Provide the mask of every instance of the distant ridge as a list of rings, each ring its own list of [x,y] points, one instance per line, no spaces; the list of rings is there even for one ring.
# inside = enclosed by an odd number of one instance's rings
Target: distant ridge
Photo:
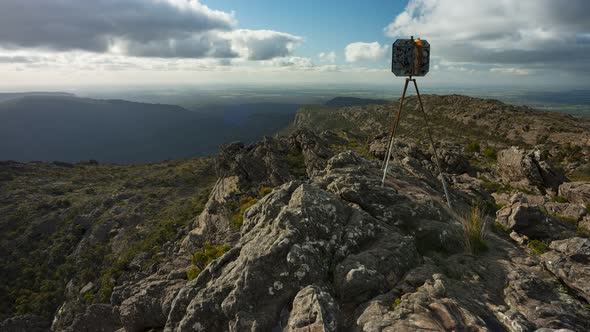
[[[369,99],[365,98],[347,97],[336,97],[324,103],[326,104],[324,105],[336,107],[355,106],[375,104],[388,104],[392,101],[381,99]]]
[[[18,92],[14,93],[0,93],[0,102],[8,100],[14,99],[31,96],[43,96],[66,97],[75,97],[76,95],[71,93],[61,92]]]
[[[261,106],[224,112],[215,110],[198,112],[174,105],[141,103],[122,100],[105,100],[67,96],[46,95],[29,95],[0,102],[0,160],[29,161],[33,160],[74,162],[91,159],[109,163],[134,163],[155,162],[168,159],[210,155],[216,152],[221,144],[237,141],[252,142],[266,135],[271,135],[289,124],[293,119],[296,110],[296,106],[289,112]]]

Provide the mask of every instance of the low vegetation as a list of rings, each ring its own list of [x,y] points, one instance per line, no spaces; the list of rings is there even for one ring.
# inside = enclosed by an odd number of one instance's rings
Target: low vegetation
[[[290,174],[296,177],[303,177],[307,176],[307,172],[306,168],[305,161],[303,154],[300,150],[288,153],[285,159],[287,163]]]
[[[396,308],[401,302],[401,298],[397,298],[395,299],[394,300],[392,304],[391,309],[393,312]]]
[[[485,239],[487,230],[487,218],[481,204],[477,203],[472,205],[468,211],[460,218],[461,225],[462,225],[464,245],[466,252],[473,254],[477,254],[488,249]]]
[[[63,300],[66,285],[71,281],[79,288],[92,281],[95,287],[81,295],[84,302],[91,303],[108,301],[118,278],[129,269],[129,263],[140,255],[152,264],[162,260],[161,249],[168,242],[176,240],[179,231],[194,219],[202,209],[215,180],[212,159],[195,158],[152,164],[119,166],[94,163],[73,164],[37,163],[0,166],[1,180],[0,200],[4,203],[0,207],[0,242],[11,245],[11,250],[0,255],[3,272],[0,276],[0,320],[11,316],[33,314],[50,319]],[[110,233],[99,233],[101,225],[109,229]],[[92,241],[80,241],[95,233]],[[115,235],[119,239],[116,244],[112,240]],[[81,250],[75,250],[81,244]]]
[[[261,187],[259,190],[259,196],[262,197],[263,197],[267,195],[273,191],[273,188],[269,187]]]
[[[481,148],[479,142],[475,141],[470,143],[465,147],[465,151],[471,153],[476,153],[480,152]]]
[[[244,214],[247,209],[252,206],[258,202],[258,199],[250,196],[245,195],[247,196],[243,196],[240,200],[238,211],[230,218],[232,224],[234,228],[238,229],[242,226],[243,222]]]
[[[528,247],[534,255],[540,255],[548,251],[548,248],[546,243],[540,240],[535,239],[530,241],[529,240]]]
[[[214,260],[222,256],[223,254],[231,249],[230,245],[213,245],[209,242],[205,242],[200,250],[193,254],[191,260],[192,266],[187,272],[187,276],[189,280],[193,280]]]

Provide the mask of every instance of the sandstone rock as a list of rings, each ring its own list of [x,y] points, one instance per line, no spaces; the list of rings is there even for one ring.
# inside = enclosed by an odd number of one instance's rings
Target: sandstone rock
[[[353,210],[327,193],[307,184],[292,183],[287,184],[268,195],[250,209],[246,216],[239,244],[202,272],[199,277],[182,289],[174,302],[166,327],[166,331],[211,330],[239,329],[269,330],[278,323],[282,309],[288,305],[299,290],[311,283],[327,279],[333,253],[340,249],[339,240]],[[363,235],[363,229],[348,232],[353,236],[349,242]]]
[[[566,198],[570,203],[586,204],[590,204],[590,182],[586,181],[587,182],[570,182],[564,183],[559,186],[559,195]]]
[[[551,166],[543,157],[539,150],[525,150],[515,147],[511,147],[510,149],[502,150],[498,153],[498,164],[499,172],[503,180],[516,187],[539,192],[543,194],[548,191],[556,195],[559,185],[567,180],[562,171]]]
[[[316,286],[307,286],[299,291],[293,300],[292,309],[289,316],[288,325],[285,331],[292,332],[305,332],[309,331],[318,332],[334,332],[338,331],[339,310],[337,303],[328,292]]]
[[[587,213],[585,207],[579,204],[564,203],[550,202],[546,202],[543,206],[548,212],[554,215],[567,218],[573,221],[578,221],[582,220]]]
[[[568,329],[575,331],[585,331],[590,329],[590,313],[587,308],[568,293],[548,272],[537,265],[530,267],[520,266],[511,270],[507,275],[507,285],[504,291],[506,304],[510,307],[507,315],[512,316],[516,315],[522,317],[528,326],[521,323],[524,331],[533,331],[537,328]]]
[[[563,239],[574,235],[576,230],[575,225],[560,221],[553,217],[545,214],[539,207],[517,201],[511,205],[504,207],[497,211],[496,216],[496,221],[506,229],[515,231],[520,234],[526,235],[528,238],[541,240],[548,239]]]
[[[113,301],[118,304],[118,299],[124,298],[119,307],[120,321],[127,332],[137,332],[152,328],[162,328],[166,324],[166,320],[172,304],[172,301],[177,292],[184,284],[185,280],[162,280],[156,279],[156,276],[152,276],[129,286],[119,286],[114,290]]]
[[[565,240],[557,241],[553,241],[549,246],[552,250],[542,255],[541,258],[549,270],[567,285],[573,289],[590,302],[590,239],[576,237]]]
[[[83,315],[76,317],[72,325],[65,330],[67,332],[75,332],[79,331],[92,332],[108,332],[115,331],[122,327],[119,316],[118,310],[109,304],[93,304],[86,308],[86,310]]]

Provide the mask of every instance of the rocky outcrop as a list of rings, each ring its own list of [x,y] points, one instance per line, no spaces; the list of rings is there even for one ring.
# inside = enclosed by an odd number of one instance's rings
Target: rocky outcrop
[[[515,187],[544,194],[548,192],[554,195],[557,194],[559,185],[567,180],[562,171],[559,170],[550,165],[544,158],[540,150],[525,150],[515,147],[498,152],[498,167],[500,175],[504,181]]]
[[[94,304],[87,307],[84,314],[75,318],[71,326],[64,330],[68,332],[86,331],[99,332],[109,332],[116,331],[122,328],[120,319],[118,309],[109,304]]]
[[[590,204],[590,182],[586,181],[587,182],[572,182],[564,183],[559,186],[559,195],[567,199],[570,203],[586,204]]]
[[[171,307],[171,303],[179,289],[185,284],[185,280],[162,280],[158,278],[150,277],[139,282],[131,286],[122,286],[114,291],[112,302],[119,305],[119,312],[121,323],[127,332],[138,332],[147,330],[151,328],[161,328],[166,324],[166,320]],[[119,299],[123,299],[121,303]]]
[[[303,332],[307,331],[322,332],[334,332],[338,331],[339,311],[338,305],[328,291],[316,286],[309,286],[300,290],[294,298],[291,311],[289,315],[286,331],[291,332]]]
[[[312,185],[290,182],[266,197],[247,212],[241,239],[237,246],[225,255],[218,264],[214,264],[200,275],[195,282],[184,288],[175,300],[166,329],[180,331],[189,330],[196,326],[204,330],[224,330],[230,325],[240,329],[269,330],[278,323],[282,309],[288,307],[300,289],[313,282],[317,284],[330,284],[330,270],[334,270],[336,291],[339,296],[345,296],[368,277],[381,282],[364,284],[359,296],[379,291],[383,287],[396,281],[419,257],[410,243],[393,243],[389,250],[382,249],[381,257],[391,255],[392,259],[388,269],[383,269],[371,262],[372,257],[359,257],[351,256],[370,240],[378,237],[387,229],[365,212],[349,207],[331,194]],[[350,261],[338,266],[338,262],[350,255]],[[252,308],[248,303],[260,303]],[[214,303],[222,303],[219,307]]]
[[[590,239],[576,237],[559,241],[553,241],[549,246],[551,250],[540,257],[548,269],[568,286],[575,290],[590,303]]]
[[[538,206],[528,204],[525,197],[517,195],[512,198],[512,204],[506,206],[497,211],[496,216],[496,220],[504,229],[514,231],[520,234],[525,235],[530,239],[547,240],[563,239],[569,237],[574,236],[576,229],[575,225],[561,221],[547,214]]]
[[[562,217],[575,222],[581,221],[588,212],[584,206],[580,204],[576,204],[555,202],[548,202],[541,205],[552,215]]]

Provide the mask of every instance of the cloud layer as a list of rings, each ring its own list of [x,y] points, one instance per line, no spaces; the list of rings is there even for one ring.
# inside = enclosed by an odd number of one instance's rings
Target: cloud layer
[[[582,41],[590,30],[590,21],[587,16],[590,11],[590,0],[570,0],[566,1],[540,0],[499,1],[477,0],[462,1],[452,0],[410,0],[405,10],[394,19],[385,29],[386,34],[391,37],[407,38],[412,35],[422,37],[429,40],[432,46],[432,53],[452,62],[467,63],[482,63],[514,69],[514,65],[526,67],[542,67],[576,71],[589,70],[590,46]],[[526,71],[520,70],[500,70],[495,72],[511,72],[522,76]]]
[[[1,0],[0,5],[0,47],[7,49],[44,49],[56,51],[71,51],[80,50],[101,53],[108,53],[144,57],[185,58],[233,58],[242,57],[251,60],[264,60],[290,55],[295,45],[301,41],[300,37],[280,32],[265,30],[236,30],[236,21],[233,14],[211,9],[197,0],[94,0],[90,1],[70,0],[51,1],[43,0]]]
[[[345,47],[345,60],[348,62],[354,62],[366,60],[375,60],[383,58],[387,53],[389,46],[385,45],[381,46],[378,42],[367,43],[363,42],[357,42],[349,44]]]

